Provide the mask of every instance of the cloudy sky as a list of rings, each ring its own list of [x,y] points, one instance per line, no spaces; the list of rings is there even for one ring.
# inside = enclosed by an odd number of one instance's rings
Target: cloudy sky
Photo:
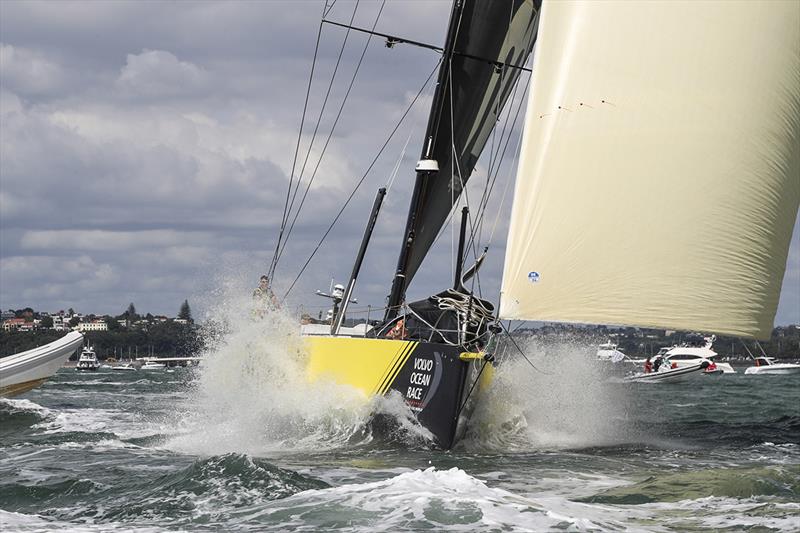
[[[268,266],[280,223],[321,12],[322,2],[235,1],[227,2],[23,1],[1,0],[0,15],[0,306],[118,314],[132,301],[139,311],[174,315],[187,297],[198,315],[213,310],[222,286],[245,291]],[[276,286],[285,290],[438,61],[437,54],[405,45],[389,49],[373,38],[277,271]],[[291,304],[314,312],[326,304],[313,290],[327,290],[331,277],[346,282],[376,188],[386,184],[399,160],[400,167],[385,204],[356,293],[362,305],[382,306],[394,268],[430,97],[425,90],[290,295]],[[388,1],[377,22],[377,30],[441,45],[450,2]],[[302,161],[345,35],[341,28],[324,27],[300,152]],[[304,177],[308,181],[365,44],[367,37],[350,33]],[[409,293],[413,298],[435,292],[450,282],[452,238],[449,231],[443,235]],[[800,237],[796,228],[776,324],[800,323]],[[499,285],[507,217],[500,217],[482,279],[485,293],[495,294]],[[372,27],[381,3],[362,2],[355,13],[354,25]],[[338,0],[328,17],[346,23],[353,16],[354,2]],[[494,206],[500,203],[511,160],[501,170]],[[486,162],[480,163],[473,188],[479,195],[486,173]]]

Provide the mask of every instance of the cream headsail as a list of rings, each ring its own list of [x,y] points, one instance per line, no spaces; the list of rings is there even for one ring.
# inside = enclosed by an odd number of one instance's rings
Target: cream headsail
[[[765,338],[771,333],[792,232],[800,201],[800,2],[597,2],[547,1],[542,9],[504,269],[500,314],[501,318],[629,325],[695,330]]]

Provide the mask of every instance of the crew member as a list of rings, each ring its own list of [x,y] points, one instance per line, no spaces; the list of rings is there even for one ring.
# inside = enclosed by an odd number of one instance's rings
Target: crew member
[[[395,324],[386,334],[386,338],[391,339],[401,340],[406,338],[407,332],[404,325],[404,319],[400,318]]]
[[[258,287],[253,292],[252,296],[258,307],[261,314],[268,309],[277,309],[279,306],[279,302],[269,286],[269,277],[263,274],[260,278]]]
[[[663,362],[663,360],[662,358],[657,356],[655,361],[653,365],[653,371],[656,372],[658,371]]]
[[[644,367],[644,373],[648,374],[652,372],[653,370],[653,364],[650,358],[651,357],[648,357],[645,362]]]

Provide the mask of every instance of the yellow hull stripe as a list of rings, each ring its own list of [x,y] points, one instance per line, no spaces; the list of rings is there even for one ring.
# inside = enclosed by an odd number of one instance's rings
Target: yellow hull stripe
[[[415,342],[410,342],[406,348],[402,351],[388,374],[377,391],[378,394],[382,395],[386,393],[388,389],[395,379],[400,370],[402,369],[409,357],[416,347],[417,343]]]
[[[308,358],[308,376],[310,380],[329,379],[339,383],[350,385],[360,390],[366,395],[382,394],[386,392],[416,346],[417,342],[385,339],[310,336],[304,338],[305,347]]]

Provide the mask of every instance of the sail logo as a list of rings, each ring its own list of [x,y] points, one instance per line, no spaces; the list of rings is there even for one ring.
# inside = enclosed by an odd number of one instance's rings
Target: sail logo
[[[529,281],[533,283],[537,283],[538,282],[540,278],[540,274],[536,271],[532,271],[528,273],[528,277]]]

